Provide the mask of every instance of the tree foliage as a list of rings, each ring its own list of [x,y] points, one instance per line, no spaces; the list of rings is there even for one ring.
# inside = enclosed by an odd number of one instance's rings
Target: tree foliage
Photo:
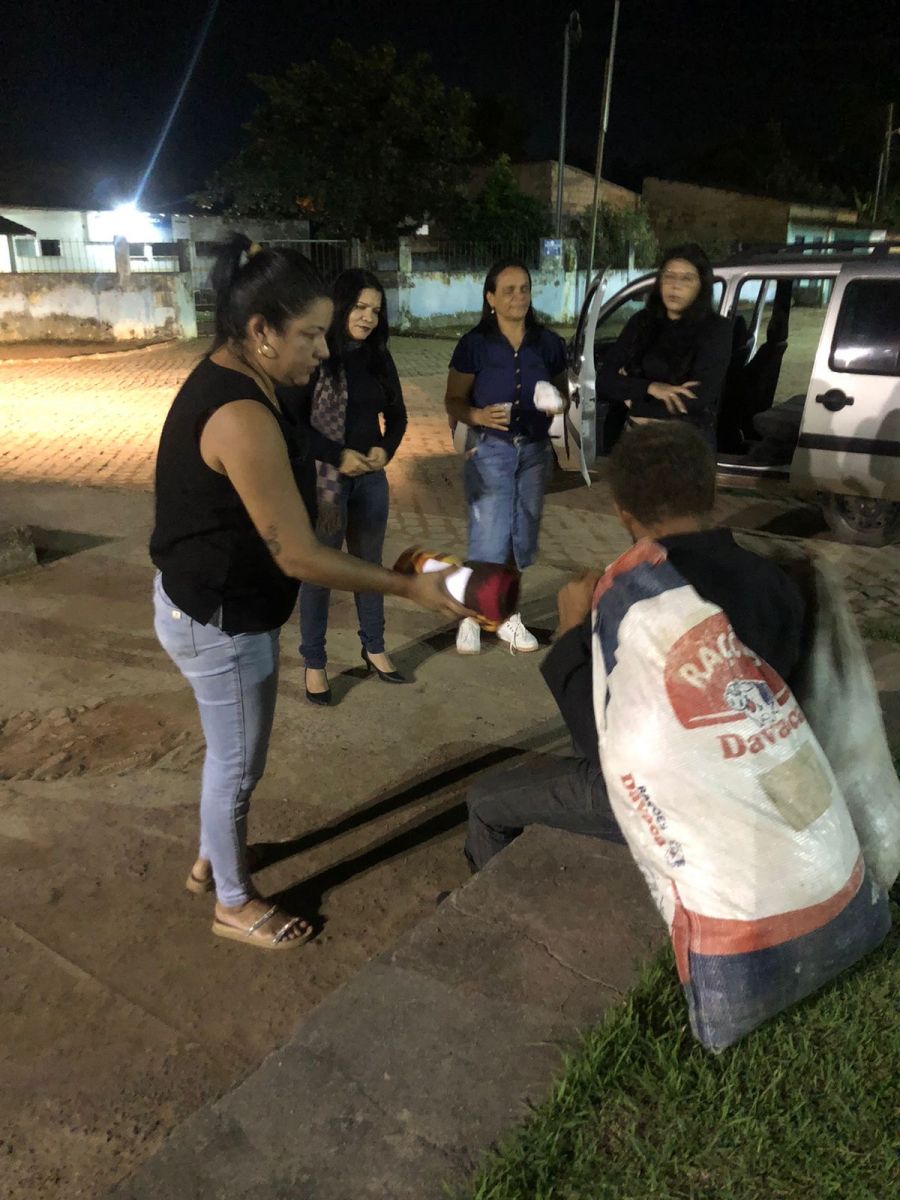
[[[651,267],[656,265],[659,252],[659,246],[646,211],[643,207],[621,209],[603,203],[599,205],[594,258],[595,267],[623,268],[629,266],[629,253],[633,252],[635,265],[639,267]],[[584,260],[581,265],[586,266],[589,253],[592,218],[590,213],[568,220],[566,227],[567,236],[577,239],[580,245],[579,258]]]
[[[460,198],[448,229],[454,236],[473,240],[510,243],[535,240],[546,234],[549,227],[549,216],[545,206],[535,198],[524,193],[518,184],[508,155],[502,154],[492,164],[476,194],[470,199]]]
[[[247,144],[217,180],[213,190],[237,215],[309,217],[318,231],[343,236],[390,237],[442,212],[465,177],[474,149],[470,127],[471,99],[462,89],[448,88],[430,71],[428,55],[420,54],[401,60],[394,46],[386,44],[361,52],[338,40],[331,47],[327,61],[292,65],[282,76],[252,77],[266,98],[246,127]]]

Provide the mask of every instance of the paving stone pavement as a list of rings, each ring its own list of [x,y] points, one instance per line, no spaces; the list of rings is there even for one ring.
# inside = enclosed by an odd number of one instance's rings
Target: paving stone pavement
[[[0,481],[55,482],[105,488],[151,490],[158,434],[175,390],[209,345],[207,340],[158,345],[128,352],[72,358],[0,362]],[[389,471],[393,496],[389,544],[417,543],[440,550],[464,550],[465,530],[460,461],[451,449],[442,399],[452,343],[443,339],[395,338],[392,344],[410,412],[410,431]],[[900,546],[874,550],[842,546],[829,539],[812,507],[795,500],[746,492],[722,493],[716,515],[738,528],[774,535],[806,533],[814,538],[818,550],[842,571],[858,615],[871,619],[900,618]],[[564,569],[602,565],[626,547],[626,539],[614,517],[601,469],[595,486],[588,490],[572,475],[557,481],[548,497],[543,524],[541,562]]]

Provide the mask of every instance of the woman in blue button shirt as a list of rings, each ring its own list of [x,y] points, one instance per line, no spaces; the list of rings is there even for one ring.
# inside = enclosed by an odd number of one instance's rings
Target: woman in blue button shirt
[[[539,324],[532,306],[530,273],[522,262],[507,260],[494,264],[484,282],[482,318],[478,326],[464,335],[455,348],[450,365],[445,404],[451,421],[467,424],[475,435],[463,469],[468,511],[468,559],[516,566],[521,571],[535,561],[545,484],[553,458],[549,438],[550,418],[534,406],[534,387],[540,381],[552,382],[565,396],[567,392],[565,348],[561,337]],[[538,642],[516,613],[496,630],[498,636],[517,652],[537,651]],[[480,651],[480,626],[468,617],[458,626],[457,651],[471,655]]]

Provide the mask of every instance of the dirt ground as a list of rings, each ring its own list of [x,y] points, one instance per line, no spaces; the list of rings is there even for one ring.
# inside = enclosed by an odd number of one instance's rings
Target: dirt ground
[[[558,716],[538,673],[539,656],[513,657],[495,642],[476,660],[453,653],[454,630],[398,603],[388,602],[390,646],[409,684],[393,688],[362,676],[352,599],[334,596],[328,646],[336,706],[319,710],[306,704],[293,622],[282,635],[282,675],[268,770],[254,798],[249,839],[263,849],[258,888],[319,923],[319,937],[296,953],[270,956],[211,936],[212,898],[191,896],[182,887],[195,850],[197,788],[203,746],[192,698],[152,635],[147,537],[152,517],[145,444],[172,397],[174,374],[190,369],[192,349],[176,365],[167,350],[136,353],[133,370],[142,390],[132,403],[125,358],[110,357],[108,432],[92,434],[92,455],[131,446],[130,489],[41,483],[66,451],[41,440],[42,429],[99,413],[97,360],[61,373],[29,361],[17,378],[22,398],[10,406],[7,428],[22,428],[34,397],[58,404],[59,420],[38,423],[0,473],[2,520],[35,527],[41,566],[0,582],[0,1081],[0,1194],[12,1200],[59,1200],[100,1196],[155,1148],[173,1125],[241,1080],[294,1029],[305,1013],[431,909],[436,894],[467,877],[462,851],[465,788],[476,776],[513,756],[566,746]],[[411,430],[391,477],[394,498],[385,561],[413,542],[448,550],[464,544],[458,462],[448,453],[438,374],[410,385]],[[548,499],[541,564],[529,571],[523,615],[546,640],[555,621],[555,592],[574,567],[603,564],[626,546],[602,487],[562,490]],[[891,550],[859,554],[829,545],[866,604],[894,606],[898,558]],[[803,512],[751,496],[725,498],[722,516],[748,527],[803,534]],[[420,369],[436,371],[446,349],[423,343]],[[285,1113],[284,1137],[302,1136]]]
[[[211,937],[212,899],[191,896],[182,888],[195,846],[196,794],[203,747],[192,699],[152,637],[144,533],[106,540],[120,515],[108,512],[101,542],[0,582],[0,612],[4,630],[0,695],[0,1010],[5,1014],[0,1067],[0,1190],[11,1200],[55,1200],[100,1195],[154,1148],[172,1125],[243,1078],[294,1029],[301,1016],[430,909],[437,893],[467,877],[461,849],[465,780],[509,753],[505,745],[561,745],[558,726],[537,676],[537,661],[513,659],[496,646],[477,662],[479,682],[462,705],[474,663],[449,653],[454,633],[397,604],[389,614],[397,663],[414,681],[396,689],[361,677],[352,600],[335,600],[330,635],[337,706],[314,710],[305,703],[294,628],[285,629],[279,708],[267,774],[254,799],[250,839],[264,849],[258,887],[321,923],[321,935],[295,955],[267,955]],[[549,628],[558,573],[549,570],[531,611]],[[84,490],[55,488],[59,515],[50,514],[44,490],[42,521],[58,526]],[[149,498],[92,495],[92,508],[132,507],[148,518]],[[523,703],[506,700],[528,678]]]

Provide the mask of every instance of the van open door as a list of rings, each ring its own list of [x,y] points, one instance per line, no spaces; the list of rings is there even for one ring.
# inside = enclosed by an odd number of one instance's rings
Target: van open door
[[[581,308],[575,334],[567,348],[569,404],[566,414],[554,418],[550,431],[550,436],[559,465],[563,470],[579,472],[587,485],[592,485],[587,465],[597,457],[594,443],[595,417],[594,371],[593,356],[589,352],[592,345],[594,328],[605,290],[605,272],[600,269],[591,282]]]
[[[565,471],[579,472],[587,486],[591,486],[592,481],[587,466],[582,439],[582,415],[580,406],[573,398],[573,383],[569,378],[569,406],[566,412],[555,416],[552,421],[549,434],[558,465]]]

